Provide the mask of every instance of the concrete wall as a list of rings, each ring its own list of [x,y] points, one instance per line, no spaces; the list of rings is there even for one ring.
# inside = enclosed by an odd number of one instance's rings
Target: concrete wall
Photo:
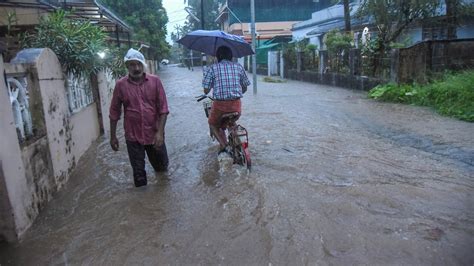
[[[58,60],[55,54],[49,49],[27,49],[22,51],[12,60],[12,64],[17,63],[31,64],[35,66],[38,76],[43,105],[43,109],[47,131],[47,135],[51,157],[52,157],[53,171],[55,182],[59,188],[67,182],[68,174],[72,169],[76,162],[72,149],[73,144],[72,133],[73,126],[70,119],[70,114],[65,86],[65,80]]]
[[[22,147],[21,151],[23,164],[25,169],[25,178],[28,191],[27,197],[30,197],[30,201],[26,209],[28,217],[32,222],[49,200],[51,200],[53,193],[57,191],[57,187],[54,179],[52,162],[49,150],[47,137],[45,136],[26,146]]]
[[[31,225],[31,220],[28,216],[26,211],[31,201],[25,178],[25,172],[16,130],[13,118],[13,114],[5,81],[3,73],[0,78],[0,158],[0,167],[2,171],[0,173],[0,193],[0,204],[1,208],[0,217],[0,237],[8,241],[16,241],[21,234]],[[4,72],[3,56],[0,53],[0,74]]]
[[[97,78],[99,91],[101,113],[103,125],[103,128],[105,136],[109,136],[110,132],[109,114],[109,110],[112,97],[115,84],[115,81],[110,72],[102,71],[97,74]]]
[[[80,158],[100,134],[98,106],[107,106],[106,110],[108,118],[108,108],[113,86],[113,82],[103,76],[99,80],[96,94],[103,94],[105,102],[97,104],[95,102],[74,113],[70,112],[65,78],[56,55],[49,49],[26,49],[19,53],[6,68],[6,74],[10,76],[23,74],[28,76],[28,87],[30,107],[33,119],[34,135],[20,144],[13,119],[12,107],[2,74],[0,81],[0,136],[0,159],[1,163],[0,168],[0,205],[0,238],[9,241],[17,241],[31,225],[43,206],[50,200],[55,192],[65,185]],[[0,70],[3,74],[4,67],[3,60],[0,60]]]
[[[79,159],[87,150],[90,146],[100,135],[100,131],[98,118],[97,114],[97,107],[96,102],[82,109],[80,112],[73,114],[70,118],[70,123],[72,127],[71,136],[72,146],[68,146],[68,148],[71,148],[71,152],[73,165],[68,166],[74,168]],[[68,174],[71,172],[69,170]]]
[[[29,107],[33,124],[33,135],[20,142],[21,157],[25,171],[25,177],[29,200],[25,210],[28,218],[33,219],[38,215],[42,207],[52,198],[52,193],[56,192],[56,183],[54,183],[52,162],[47,138],[46,131],[43,108],[43,101],[40,90],[39,81],[35,67],[27,64],[7,64],[5,66],[5,72],[7,77],[20,78],[25,77],[28,85]]]
[[[309,71],[303,71],[299,72],[295,70],[286,70],[285,74],[285,78],[320,84],[335,86],[351,89],[359,90],[363,90],[367,91],[380,84],[388,82],[384,80],[366,77],[334,73],[321,73]]]

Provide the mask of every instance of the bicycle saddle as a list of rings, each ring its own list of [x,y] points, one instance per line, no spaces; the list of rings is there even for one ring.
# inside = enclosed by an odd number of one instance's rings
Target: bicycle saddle
[[[221,119],[235,119],[240,117],[238,116],[240,116],[238,112],[233,112],[231,113],[226,113],[222,115]]]

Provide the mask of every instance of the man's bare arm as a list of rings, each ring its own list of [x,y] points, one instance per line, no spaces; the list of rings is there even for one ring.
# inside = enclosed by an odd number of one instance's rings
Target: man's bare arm
[[[155,142],[154,144],[156,150],[164,144],[164,137],[165,127],[167,119],[167,114],[159,114],[157,118],[156,125],[157,131],[155,135]]]
[[[116,135],[116,130],[118,121],[116,120],[110,120],[110,143],[111,147],[114,151],[118,151],[119,147],[119,143],[117,138]]]

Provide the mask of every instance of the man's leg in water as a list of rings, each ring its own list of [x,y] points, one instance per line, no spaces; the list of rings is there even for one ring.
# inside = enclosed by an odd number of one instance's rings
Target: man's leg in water
[[[220,145],[220,150],[224,149],[226,147],[227,143],[227,139],[226,139],[224,130],[219,127],[212,125],[210,125],[212,132],[218,141]]]

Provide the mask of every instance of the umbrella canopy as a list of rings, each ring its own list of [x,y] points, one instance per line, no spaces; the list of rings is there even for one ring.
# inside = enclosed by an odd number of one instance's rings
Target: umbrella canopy
[[[238,36],[226,33],[222,31],[216,30],[209,31],[205,30],[197,30],[187,34],[182,38],[176,41],[189,49],[190,49],[202,52],[208,55],[215,56],[217,49],[221,46],[225,46],[229,47],[232,51],[233,57],[241,57],[254,54],[254,53],[249,43],[248,43],[242,38]]]

